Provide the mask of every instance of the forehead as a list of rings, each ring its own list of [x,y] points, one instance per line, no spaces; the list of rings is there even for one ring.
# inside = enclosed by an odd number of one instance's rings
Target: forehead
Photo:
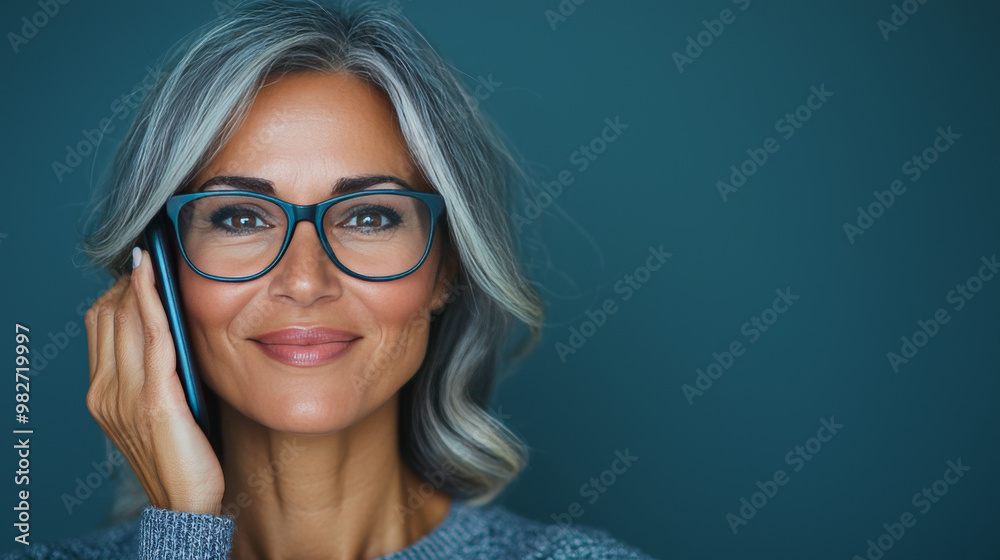
[[[247,116],[223,148],[196,178],[194,187],[216,175],[237,175],[259,177],[275,182],[275,188],[293,197],[299,191],[303,196],[314,187],[328,190],[331,183],[342,177],[374,174],[399,176],[423,191],[420,175],[411,159],[394,110],[386,94],[378,88],[348,73],[308,73],[291,74],[271,80],[259,92]]]

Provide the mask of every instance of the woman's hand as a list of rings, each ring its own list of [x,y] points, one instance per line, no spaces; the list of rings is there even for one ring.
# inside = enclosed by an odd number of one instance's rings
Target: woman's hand
[[[220,515],[224,486],[222,469],[213,449],[189,409],[176,368],[175,348],[165,313],[157,292],[149,254],[142,250],[140,264],[128,275],[124,275],[95,302],[85,315],[89,352],[90,386],[86,400],[89,411],[130,462],[154,507],[179,511]]]

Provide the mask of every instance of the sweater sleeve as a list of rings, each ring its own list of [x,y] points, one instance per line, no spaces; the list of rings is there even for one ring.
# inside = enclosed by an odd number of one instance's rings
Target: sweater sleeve
[[[235,521],[232,517],[174,511],[148,506],[142,511],[138,541],[138,560],[192,560],[229,559],[235,527]]]

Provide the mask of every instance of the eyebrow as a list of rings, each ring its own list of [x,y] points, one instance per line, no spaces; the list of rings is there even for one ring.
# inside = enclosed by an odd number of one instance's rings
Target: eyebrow
[[[364,175],[366,176],[346,177],[339,178],[331,190],[332,197],[344,195],[363,190],[371,186],[387,183],[394,183],[408,190],[414,190],[407,182],[400,178],[390,175]],[[211,186],[220,185],[235,187],[239,189],[273,196],[275,195],[274,184],[270,181],[262,178],[238,176],[216,176],[209,179],[193,192],[200,192]]]

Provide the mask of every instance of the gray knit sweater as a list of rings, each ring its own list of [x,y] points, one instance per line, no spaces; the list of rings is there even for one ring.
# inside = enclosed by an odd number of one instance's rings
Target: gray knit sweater
[[[498,559],[564,560],[583,559],[606,560],[653,560],[642,552],[613,538],[608,532],[584,525],[571,524],[565,528],[555,524],[544,524],[515,514],[498,505],[475,507],[453,499],[449,513],[444,520],[423,538],[406,548],[385,556],[380,560],[415,560]],[[118,559],[161,560],[228,559],[236,522],[229,516],[202,515],[147,507],[140,518],[101,530],[84,538],[45,544],[33,544],[3,555],[3,559],[19,559],[34,558],[105,560]]]

